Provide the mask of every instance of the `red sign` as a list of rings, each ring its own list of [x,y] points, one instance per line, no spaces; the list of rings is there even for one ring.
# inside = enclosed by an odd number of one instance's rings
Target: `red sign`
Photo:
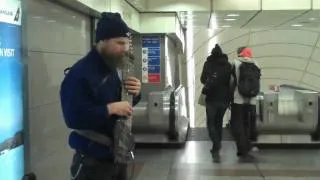
[[[148,82],[151,83],[160,83],[161,78],[160,80],[160,74],[148,74]]]

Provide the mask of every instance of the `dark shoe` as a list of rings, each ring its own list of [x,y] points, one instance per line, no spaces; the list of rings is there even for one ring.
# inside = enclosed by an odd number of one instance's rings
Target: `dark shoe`
[[[213,161],[216,163],[220,163],[221,162],[220,155],[219,154],[215,154],[211,157],[213,157]]]
[[[220,156],[218,151],[215,151],[211,150],[211,154],[214,162],[219,163],[220,161]]]
[[[250,154],[246,154],[244,155],[240,155],[239,157],[241,162],[254,162],[256,160],[255,156],[254,156]]]

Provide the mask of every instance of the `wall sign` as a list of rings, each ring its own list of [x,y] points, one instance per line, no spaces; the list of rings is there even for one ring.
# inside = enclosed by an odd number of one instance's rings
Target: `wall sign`
[[[161,56],[160,49],[161,45],[160,44],[160,36],[143,36],[142,39],[142,83],[160,83],[161,81],[161,64],[160,60]]]
[[[17,0],[1,0],[0,3],[0,83],[0,159],[0,179],[11,180],[17,180],[22,178],[24,173],[24,155],[23,132],[23,65],[21,61],[21,1]]]

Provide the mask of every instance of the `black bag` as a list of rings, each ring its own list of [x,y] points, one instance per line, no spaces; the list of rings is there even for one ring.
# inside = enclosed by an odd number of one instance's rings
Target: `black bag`
[[[241,95],[247,98],[251,98],[255,97],[259,94],[260,90],[260,84],[261,70],[253,63],[246,62],[242,62],[239,69],[240,73],[238,83],[238,90]]]
[[[232,68],[230,64],[227,64],[223,65],[214,65],[210,67],[209,66],[209,71],[207,79],[205,84],[203,93],[206,94],[210,91],[211,92],[213,92],[219,89],[224,84],[229,85],[230,78],[231,74],[231,68]]]

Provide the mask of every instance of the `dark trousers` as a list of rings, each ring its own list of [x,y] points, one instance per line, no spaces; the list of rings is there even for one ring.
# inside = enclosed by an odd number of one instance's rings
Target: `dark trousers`
[[[79,153],[75,153],[72,163],[71,168],[71,180],[127,180],[127,167],[124,165],[117,165],[117,166],[111,161],[107,160],[103,160],[85,156]]]
[[[256,107],[255,105],[243,104],[233,104],[231,110],[231,130],[234,138],[236,142],[236,144],[238,151],[238,155],[245,155],[250,151],[252,147],[251,142],[256,136],[255,128],[256,124],[256,119],[255,121],[256,113]]]
[[[222,136],[222,132],[223,118],[227,107],[226,103],[210,102],[206,102],[206,107],[207,123],[207,127],[210,138],[211,139],[213,143],[213,147],[212,150],[213,152],[217,152],[220,150],[221,146]]]

